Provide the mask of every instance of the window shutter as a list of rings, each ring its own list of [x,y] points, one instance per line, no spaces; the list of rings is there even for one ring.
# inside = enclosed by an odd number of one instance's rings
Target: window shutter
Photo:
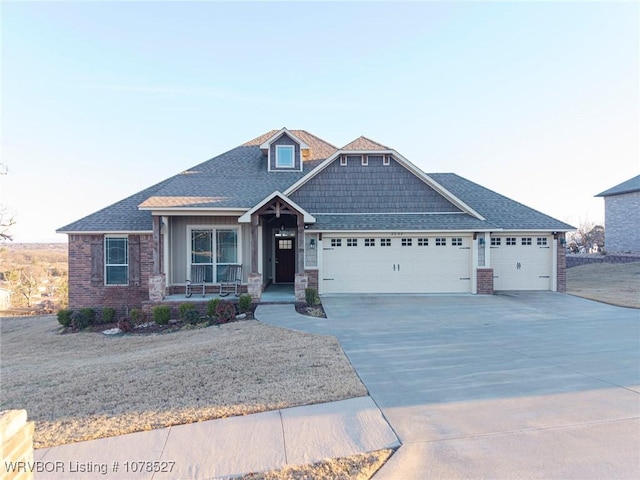
[[[104,241],[102,236],[92,237],[91,244],[91,282],[92,286],[101,286],[104,282]]]
[[[131,235],[128,240],[129,252],[129,285],[136,286],[140,286],[140,235]]]

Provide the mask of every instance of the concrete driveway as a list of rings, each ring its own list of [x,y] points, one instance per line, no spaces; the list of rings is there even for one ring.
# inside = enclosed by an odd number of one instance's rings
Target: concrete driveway
[[[374,480],[442,478],[640,478],[640,312],[550,292],[479,296],[345,296],[323,297],[328,320],[301,319],[288,327],[336,335],[364,383],[403,444],[376,476]]]

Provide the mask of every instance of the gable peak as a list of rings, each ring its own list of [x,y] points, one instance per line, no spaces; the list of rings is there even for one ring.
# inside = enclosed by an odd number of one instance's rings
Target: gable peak
[[[366,151],[374,151],[378,150],[383,151],[390,150],[390,148],[386,146],[376,142],[364,136],[360,136],[354,140],[343,147],[342,146],[342,150],[351,150],[355,151],[359,150]]]

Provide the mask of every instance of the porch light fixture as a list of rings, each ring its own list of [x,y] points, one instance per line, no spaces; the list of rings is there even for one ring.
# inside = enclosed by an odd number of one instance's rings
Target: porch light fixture
[[[316,242],[314,238],[311,238],[310,241],[310,249],[315,249],[316,247]]]
[[[285,227],[284,224],[281,224],[280,228],[280,232],[284,232],[285,231]]]
[[[483,238],[479,238],[479,244],[480,246],[484,246],[485,244],[485,239]]]

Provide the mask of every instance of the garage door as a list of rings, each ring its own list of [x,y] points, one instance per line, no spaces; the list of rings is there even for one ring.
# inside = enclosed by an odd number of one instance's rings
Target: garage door
[[[521,234],[519,235],[503,235],[491,236],[490,264],[494,271],[494,290],[550,290],[552,286],[551,282],[552,268],[552,252],[553,236]]]
[[[425,293],[470,292],[471,288],[470,274],[471,268],[471,237],[436,236],[430,237],[384,236],[368,237],[343,235],[345,236],[324,236],[323,241],[323,267],[321,273],[321,293]]]

